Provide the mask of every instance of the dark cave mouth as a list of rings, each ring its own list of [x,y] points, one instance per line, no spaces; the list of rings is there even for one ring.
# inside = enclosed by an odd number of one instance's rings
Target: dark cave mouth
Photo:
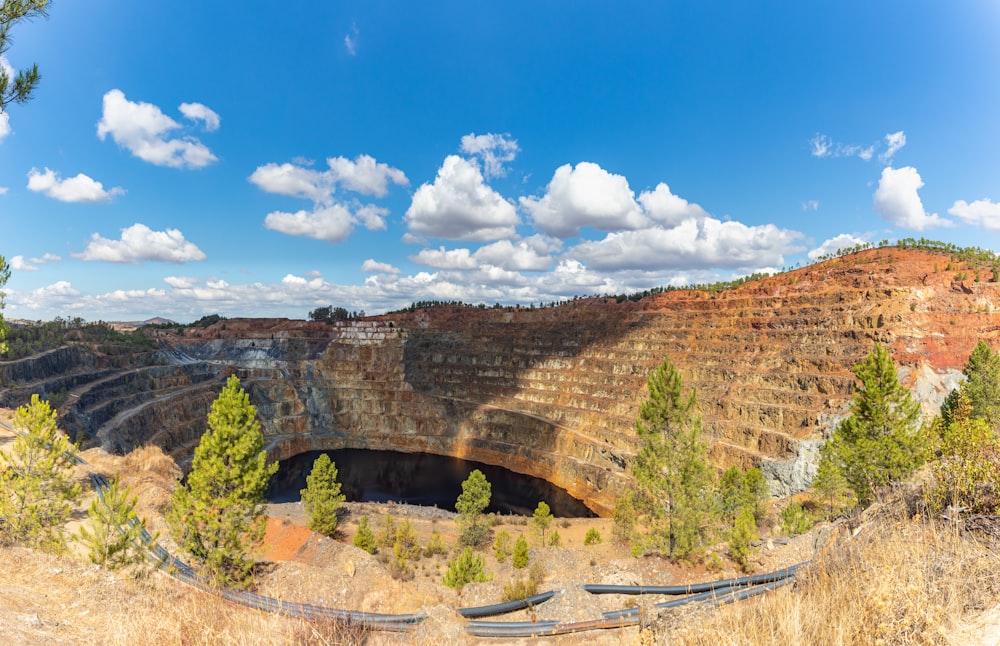
[[[342,449],[331,451],[315,451],[298,454],[279,463],[279,469],[270,481],[266,497],[271,504],[301,501],[300,491],[306,487],[306,477],[318,456],[326,452],[336,465],[343,492],[348,502],[391,502],[436,507],[453,511],[456,499],[461,492],[461,484],[473,470],[479,469],[491,484],[492,496],[487,512],[530,516],[540,500],[549,505],[554,516],[564,518],[597,517],[583,502],[546,480],[517,473],[501,467],[441,455],[360,449]]]

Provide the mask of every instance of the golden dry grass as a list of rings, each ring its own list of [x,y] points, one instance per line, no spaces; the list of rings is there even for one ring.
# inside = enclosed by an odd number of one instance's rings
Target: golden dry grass
[[[753,645],[816,645],[965,644],[977,638],[964,630],[969,621],[997,604],[1000,587],[1000,559],[995,547],[979,536],[961,533],[940,521],[909,517],[892,504],[881,506],[875,518],[864,524],[856,535],[822,550],[794,587],[784,588],[754,601],[719,609],[678,630],[671,641],[692,646]]]

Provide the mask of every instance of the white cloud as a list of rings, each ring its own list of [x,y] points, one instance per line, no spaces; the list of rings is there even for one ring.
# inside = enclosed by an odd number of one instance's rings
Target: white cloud
[[[818,211],[820,205],[818,200],[808,200],[802,203],[802,211]]]
[[[345,35],[344,40],[344,46],[350,56],[356,56],[357,50],[359,31],[356,24],[352,24],[351,32]]]
[[[463,270],[477,269],[478,264],[472,257],[470,250],[466,248],[447,250],[442,246],[438,249],[424,249],[417,254],[409,257],[410,260],[418,264],[438,269]]]
[[[828,256],[835,253],[839,250],[852,248],[867,241],[863,238],[850,234],[841,234],[825,241],[818,247],[808,252],[808,259],[814,261],[824,256]]]
[[[176,263],[204,260],[206,256],[197,246],[186,240],[181,232],[175,229],[168,229],[164,231],[154,231],[139,222],[123,230],[120,241],[103,238],[97,233],[92,235],[90,243],[82,253],[72,255],[77,258],[90,261],[95,260],[111,262],[136,264],[145,261],[158,261]]]
[[[830,155],[832,151],[833,145],[832,141],[829,136],[820,134],[817,133],[810,141],[811,155],[822,158]]]
[[[38,266],[52,262],[60,261],[61,257],[57,255],[49,253],[45,253],[40,257],[36,257],[25,259],[23,255],[18,255],[11,258],[9,263],[11,268],[18,271],[36,271]]]
[[[577,236],[581,228],[588,226],[603,231],[627,230],[640,229],[649,223],[643,214],[625,177],[609,173],[598,165],[590,162],[579,162],[574,169],[569,163],[557,169],[547,187],[546,192],[541,198],[522,197],[520,201],[521,207],[531,214],[537,228],[543,232],[561,238]]]
[[[700,219],[708,215],[700,205],[691,203],[684,199],[671,193],[668,185],[660,182],[652,192],[648,191],[642,192],[638,199],[644,210],[646,215],[655,222],[671,227],[676,226],[691,218]]]
[[[511,138],[509,134],[499,134],[489,133],[481,135],[471,133],[462,137],[461,142],[461,151],[478,158],[482,160],[485,177],[500,177],[505,176],[507,171],[505,164],[513,161],[520,150],[517,141]]]
[[[124,189],[117,187],[105,191],[102,183],[91,178],[81,173],[71,178],[61,179],[58,173],[46,167],[43,173],[34,168],[28,173],[28,181],[27,188],[32,191],[42,193],[47,196],[64,202],[77,203],[89,203],[108,202],[114,197],[125,193]]]
[[[994,203],[989,198],[975,201],[970,204],[963,200],[957,200],[947,212],[957,217],[967,224],[979,226],[992,231],[1000,231],[1000,203]]]
[[[134,156],[156,165],[178,168],[201,168],[217,161],[217,157],[196,138],[189,136],[170,138],[172,132],[181,128],[180,124],[164,114],[159,107],[149,103],[129,101],[121,90],[112,89],[103,96],[103,113],[97,129],[98,135],[102,141],[109,134],[118,145],[130,151]],[[197,104],[183,104],[189,107]]]
[[[5,137],[12,133],[12,130],[9,123],[9,114],[6,112],[0,112],[0,142],[2,142]]]
[[[905,146],[906,142],[906,138],[903,131],[899,131],[885,135],[887,150],[879,155],[879,159],[883,164],[888,162],[898,150]]]
[[[173,287],[181,289],[192,287],[198,283],[198,279],[191,277],[181,277],[169,276],[164,278],[164,282]]]
[[[750,226],[734,221],[724,222],[707,216],[700,221],[692,218],[672,229],[657,227],[634,231],[612,232],[602,240],[584,242],[568,250],[566,256],[580,261],[592,269],[617,271],[630,269],[651,271],[669,269],[720,268],[753,270],[761,267],[784,264],[783,254],[799,250],[792,245],[802,234],[770,225]]]
[[[917,191],[925,185],[915,168],[907,166],[897,169],[890,167],[883,169],[878,187],[874,195],[873,202],[874,211],[887,221],[904,228],[920,231],[928,227],[941,226],[954,226],[950,221],[942,219],[936,214],[926,214]]]
[[[350,191],[381,198],[387,194],[389,182],[399,185],[408,185],[408,180],[403,171],[377,161],[369,155],[359,155],[354,161],[341,157],[327,158],[328,171],[318,171],[291,163],[278,164],[270,163],[258,167],[250,177],[250,181],[266,192],[309,199],[318,204],[331,204],[338,184]]]
[[[221,119],[217,113],[201,103],[180,103],[179,110],[184,116],[190,120],[203,122],[205,130],[211,132],[218,130]]]
[[[507,240],[503,240],[481,247],[475,252],[474,257],[477,262],[515,271],[544,271],[549,269],[554,261],[552,253],[557,252],[562,248],[559,240],[540,235],[536,235],[529,238],[513,243]]]
[[[290,235],[303,236],[330,242],[339,242],[348,238],[353,231],[356,220],[347,207],[340,204],[334,204],[330,206],[319,207],[312,211],[301,210],[294,213],[276,211],[268,214],[265,219],[266,228]]]
[[[366,259],[361,266],[361,271],[368,273],[388,274],[397,275],[402,272],[398,268],[390,264],[376,261],[373,259]]]
[[[515,208],[498,193],[485,184],[483,176],[476,164],[456,155],[448,155],[440,168],[433,184],[424,184],[418,188],[404,217],[411,234],[439,238],[482,241],[514,237],[519,220]]]
[[[7,187],[0,187],[0,196],[2,196],[6,194],[8,192],[9,188]]]

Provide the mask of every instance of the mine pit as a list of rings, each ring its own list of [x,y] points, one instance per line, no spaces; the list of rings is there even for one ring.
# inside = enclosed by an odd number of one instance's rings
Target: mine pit
[[[564,490],[542,479],[517,473],[502,467],[435,454],[358,449],[342,449],[326,452],[338,468],[338,477],[347,502],[388,502],[435,507],[453,511],[457,497],[462,491],[461,484],[474,469],[480,470],[491,484],[492,496],[487,512],[530,516],[540,500],[549,505],[554,516],[565,518],[588,518],[596,515],[582,503]],[[296,455],[279,463],[279,470],[272,478],[267,495],[270,503],[300,502],[300,491],[306,487],[306,478],[316,458],[325,452],[313,451]]]

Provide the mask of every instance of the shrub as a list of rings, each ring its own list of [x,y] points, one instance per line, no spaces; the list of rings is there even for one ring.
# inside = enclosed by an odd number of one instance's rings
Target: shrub
[[[797,501],[793,500],[781,511],[781,528],[783,532],[791,536],[806,533],[813,527],[814,520],[811,514]]]
[[[585,536],[584,543],[585,546],[590,546],[602,543],[602,538],[600,532],[594,528],[589,528]]]
[[[529,555],[527,542],[522,534],[519,536],[515,543],[512,558],[512,564],[514,568],[520,569],[526,567],[529,562]]]
[[[78,537],[86,549],[91,562],[113,570],[141,563],[144,559],[145,552],[142,540],[144,523],[135,519],[135,506],[138,498],[130,497],[132,491],[127,487],[123,492],[119,487],[117,480],[112,480],[104,490],[103,495],[94,498],[88,510],[88,517],[91,530],[81,526]]]
[[[557,529],[553,531],[549,539],[548,544],[553,547],[557,547],[561,545],[561,537]]]
[[[434,531],[424,550],[424,555],[427,557],[431,557],[446,554],[448,550],[439,531]]]
[[[387,513],[384,517],[381,524],[381,528],[376,537],[377,547],[387,548],[391,547],[396,543],[397,523],[395,518],[391,513]]]
[[[483,557],[474,553],[471,547],[465,547],[463,551],[450,563],[448,569],[443,578],[444,585],[458,589],[471,582],[484,582],[490,580],[490,575],[486,572]]]
[[[502,529],[496,536],[493,548],[494,556],[499,563],[504,563],[511,554],[512,546],[512,539],[509,533]]]
[[[752,512],[745,507],[737,518],[729,538],[729,551],[733,559],[743,571],[749,571],[750,567],[749,560],[752,554],[751,542],[757,539],[757,528]]]
[[[353,545],[371,554],[375,554],[377,546],[376,538],[370,526],[368,516],[363,516],[360,521],[358,528],[353,540]]]
[[[527,578],[518,578],[509,583],[504,586],[502,601],[506,602],[524,599],[533,596],[537,594],[538,584],[529,577]]]

